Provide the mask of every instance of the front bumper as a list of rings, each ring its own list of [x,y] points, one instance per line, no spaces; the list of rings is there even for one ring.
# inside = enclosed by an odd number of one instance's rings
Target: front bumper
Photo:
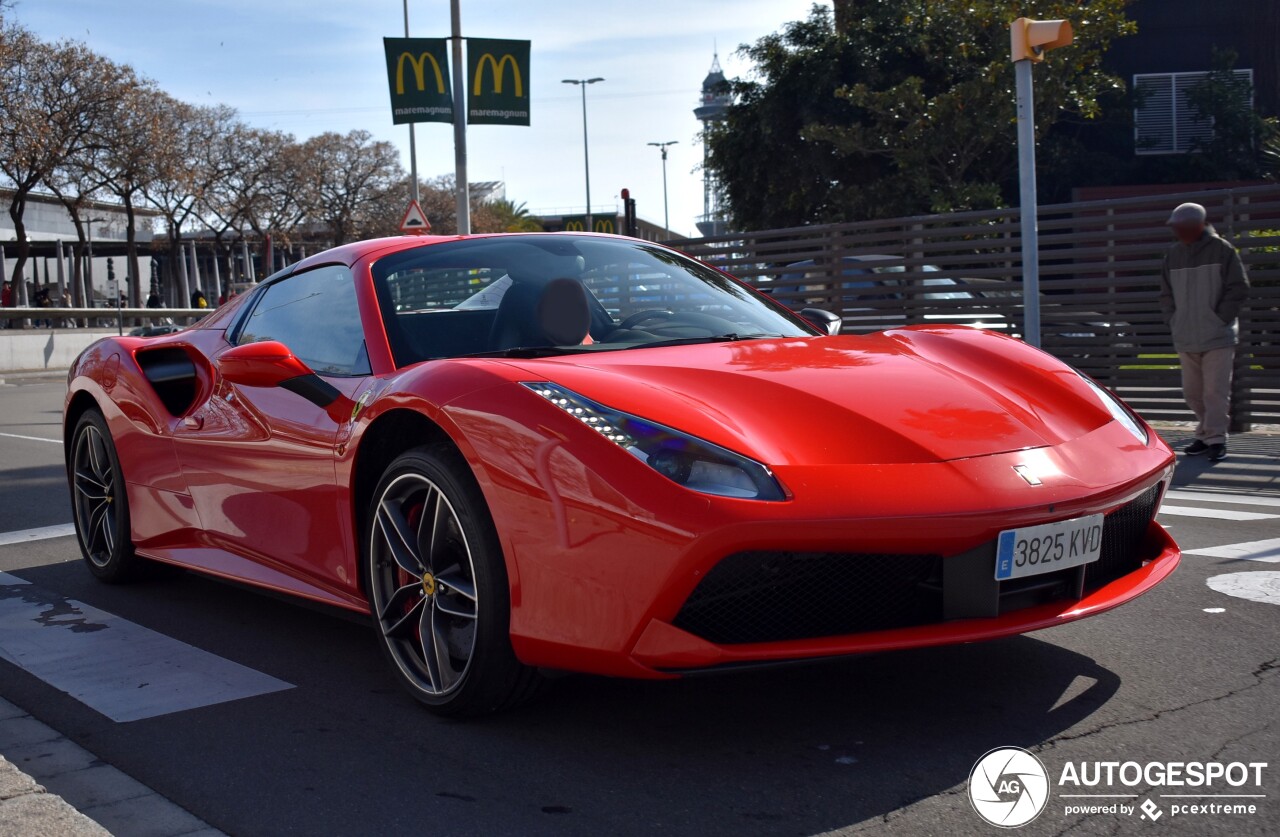
[[[1107,611],[1144,594],[1169,576],[1180,561],[1180,550],[1161,525],[1152,521],[1143,544],[1143,563],[1139,568],[1080,596],[1019,608],[987,618],[959,618],[894,629],[810,639],[763,643],[715,644],[660,620],[650,621],[631,652],[636,661],[656,671],[668,673],[688,673],[745,664],[780,663],[837,656],[985,640],[1057,626]]]
[[[1141,533],[1142,557],[1124,574],[1011,609],[959,610],[954,602],[929,622],[763,641],[714,641],[679,627],[679,614],[698,587],[724,559],[746,551],[937,557],[945,569],[970,561],[973,579],[994,574],[970,554],[993,541],[1001,530],[1120,510],[1170,479],[1174,455],[1157,437],[1144,446],[1114,421],[1062,445],[939,462],[776,466],[774,472],[789,494],[787,501],[765,502],[714,497],[680,488],[617,446],[577,440],[581,424],[565,416],[537,424],[497,418],[504,402],[493,396],[480,404],[454,405],[449,415],[471,446],[463,451],[474,468],[501,540],[510,584],[510,638],[517,657],[526,665],[615,676],[665,678],[687,671],[740,663],[767,663],[988,638],[1040,629],[1097,613],[1140,595],[1166,577],[1179,560],[1178,548],[1149,516]],[[1031,467],[1041,481],[1033,487],[1014,469]]]

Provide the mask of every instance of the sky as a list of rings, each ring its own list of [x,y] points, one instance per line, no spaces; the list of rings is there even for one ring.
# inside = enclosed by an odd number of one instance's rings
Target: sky
[[[659,151],[645,143],[675,140],[668,162],[671,227],[678,233],[695,234],[694,220],[702,211],[700,127],[692,112],[716,48],[728,76],[746,75],[750,69],[736,49],[807,15],[813,0],[569,0],[461,1],[463,35],[531,40],[531,126],[470,126],[468,133],[469,180],[505,180],[508,197],[535,210],[582,210],[585,200],[580,92],[560,79],[604,77],[587,91],[593,207],[599,212],[620,204],[619,191],[629,187],[641,217],[662,223],[662,171]],[[301,139],[322,132],[364,129],[399,146],[404,167],[409,168],[408,127],[392,125],[382,37],[404,35],[403,0],[18,0],[12,16],[44,39],[79,39],[110,59],[131,65],[175,97],[197,104],[230,104],[248,124],[289,132]],[[418,173],[424,178],[453,172],[452,125],[424,124],[417,126]],[[449,0],[408,0],[411,36],[434,37],[449,35]]]

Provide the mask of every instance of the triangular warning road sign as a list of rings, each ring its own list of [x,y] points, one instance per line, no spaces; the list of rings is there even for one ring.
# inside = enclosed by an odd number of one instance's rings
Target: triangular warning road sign
[[[431,231],[431,225],[420,205],[416,200],[411,200],[399,225],[400,231],[405,233],[422,234]]]

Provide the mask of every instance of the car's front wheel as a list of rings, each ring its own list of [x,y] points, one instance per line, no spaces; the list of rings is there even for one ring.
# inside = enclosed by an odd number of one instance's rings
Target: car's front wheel
[[[72,435],[70,462],[70,477],[75,529],[83,556],[93,576],[110,583],[125,581],[134,575],[140,562],[134,551],[130,536],[130,518],[124,480],[118,456],[105,419],[100,413],[90,409],[79,420]]]
[[[509,640],[509,593],[501,548],[482,496],[462,458],[448,446],[439,445],[406,451],[387,468],[374,493],[365,533],[368,591],[379,642],[408,691],[431,710],[444,715],[478,714],[512,706],[534,693],[539,675],[516,659]]]

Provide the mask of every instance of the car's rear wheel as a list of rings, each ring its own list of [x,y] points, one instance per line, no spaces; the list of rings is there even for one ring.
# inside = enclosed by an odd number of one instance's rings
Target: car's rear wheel
[[[413,696],[440,715],[476,714],[506,708],[530,696],[537,687],[538,673],[517,661],[509,640],[509,593],[501,548],[482,496],[462,458],[445,445],[407,451],[389,466],[375,490],[369,511],[365,543],[370,605],[380,644],[401,681]]]
[[[91,409],[80,418],[73,433],[70,456],[73,515],[78,541],[88,568],[97,578],[110,583],[126,581],[135,574],[140,560],[136,555],[130,537],[130,519],[124,480],[117,452],[104,417]]]

